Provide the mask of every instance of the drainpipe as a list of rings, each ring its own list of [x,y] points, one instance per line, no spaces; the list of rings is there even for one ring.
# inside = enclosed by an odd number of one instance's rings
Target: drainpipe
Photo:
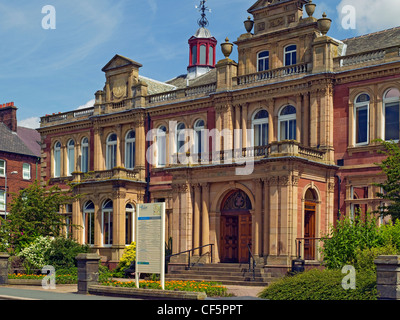
[[[337,202],[338,206],[338,220],[340,220],[340,214],[341,216],[340,212],[341,196],[340,197],[341,193],[341,183],[342,181],[340,177],[341,176],[335,175],[335,179],[336,177],[338,181],[338,204]]]
[[[146,163],[146,186],[145,197],[147,201],[146,203],[150,203],[151,198],[150,195],[150,164],[148,160],[146,159],[145,159]],[[145,132],[146,146],[145,154],[145,158],[146,158],[146,151],[147,150],[149,149],[150,145],[150,141],[147,141],[146,136],[148,131],[149,132],[150,131],[151,119],[151,118],[148,112],[147,115],[147,132]]]

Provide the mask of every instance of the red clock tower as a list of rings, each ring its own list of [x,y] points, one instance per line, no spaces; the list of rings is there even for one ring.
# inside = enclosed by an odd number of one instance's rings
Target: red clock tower
[[[200,11],[202,12],[202,16],[199,20],[198,23],[200,27],[195,34],[189,40],[190,53],[189,56],[188,79],[193,79],[201,75],[206,73],[215,67],[216,61],[216,50],[217,40],[212,36],[210,32],[206,27],[208,26],[208,22],[206,18],[205,12],[207,9],[205,5],[206,0],[202,0],[200,4]]]

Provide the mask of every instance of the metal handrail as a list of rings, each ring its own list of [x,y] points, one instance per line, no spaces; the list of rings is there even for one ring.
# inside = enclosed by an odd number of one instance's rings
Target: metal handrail
[[[190,270],[190,252],[192,252],[200,249],[206,247],[211,246],[210,256],[211,260],[211,264],[213,261],[213,248],[214,244],[208,244],[206,245],[200,246],[192,249],[180,252],[175,254],[169,255],[165,257],[166,260],[174,256],[177,256],[185,253],[189,253],[188,257],[188,261],[187,270]]]
[[[253,281],[255,281],[255,274],[256,262],[251,250],[250,245],[252,244],[248,243],[247,245],[249,253],[249,272],[251,272],[252,270],[253,276]],[[252,259],[253,263],[251,265],[251,261]]]

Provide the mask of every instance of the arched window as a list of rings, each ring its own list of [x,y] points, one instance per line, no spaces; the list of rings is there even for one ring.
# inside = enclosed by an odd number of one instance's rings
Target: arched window
[[[75,143],[73,140],[69,140],[67,144],[67,176],[71,176],[72,174],[75,170]]]
[[[278,134],[279,134],[278,140],[280,141],[287,140],[296,140],[296,108],[293,106],[289,105],[289,106],[284,107],[281,111],[278,118],[279,126]]]
[[[255,147],[260,146],[264,146],[268,145],[269,141],[269,137],[268,133],[269,131],[269,115],[267,111],[265,110],[259,110],[253,117],[252,124],[254,132],[254,145]]]
[[[54,146],[53,154],[54,172],[54,174],[53,172],[55,178],[59,178],[61,175],[61,144],[60,142],[56,142]]]
[[[157,167],[164,167],[166,164],[166,134],[167,130],[165,126],[158,127],[156,139],[157,153]]]
[[[136,131],[132,130],[127,133],[125,141],[125,165],[126,169],[133,170],[135,166],[135,156],[136,152],[135,148],[136,146],[136,141],[135,132]]]
[[[384,110],[383,114],[384,118],[384,139],[387,141],[391,140],[398,141],[400,137],[400,113],[399,109],[400,101],[400,93],[398,89],[392,88],[387,91],[384,96],[383,106]]]
[[[354,127],[355,133],[354,131],[355,143],[357,145],[363,145],[368,144],[369,140],[369,108],[370,98],[368,94],[361,94],[355,99],[354,109],[355,129]]]
[[[110,134],[108,138],[107,137],[106,150],[106,170],[110,170],[117,166],[116,162],[117,144],[117,135],[115,134]]]
[[[195,122],[194,129],[194,153],[200,154],[204,152],[205,152],[205,136],[204,138],[205,130],[205,125],[204,121],[200,119]]]
[[[88,201],[84,206],[83,211],[83,220],[84,226],[83,224],[84,239],[84,243],[90,245],[94,245],[94,215],[95,209],[94,205],[92,201]]]
[[[106,246],[111,246],[113,243],[113,202],[110,200],[108,200],[104,202],[102,209],[102,237],[103,245]]]
[[[284,52],[285,62],[285,66],[288,66],[297,64],[297,49],[296,45],[290,45],[286,47],[285,46]]]
[[[126,242],[125,240],[126,245],[130,245],[133,242],[135,242],[135,210],[134,205],[130,204],[126,204],[126,217],[125,228],[126,234],[125,233]]]
[[[89,141],[86,137],[82,139],[81,146],[81,172],[86,173],[89,171]]]
[[[260,72],[265,71],[269,69],[269,51],[262,51],[264,52],[260,52],[257,57],[257,71]]]
[[[185,144],[185,125],[184,123],[180,123],[177,125],[176,136],[176,153],[182,153],[186,151],[182,149]]]

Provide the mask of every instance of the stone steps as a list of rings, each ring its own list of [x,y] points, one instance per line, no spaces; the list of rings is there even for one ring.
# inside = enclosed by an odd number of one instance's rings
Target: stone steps
[[[256,267],[254,273],[254,278],[252,270],[249,273],[248,264],[205,264],[203,265],[197,265],[193,266],[188,270],[174,270],[169,272],[166,276],[166,280],[179,280],[210,281],[220,282],[225,285],[254,286],[258,286],[265,287],[280,278],[269,272],[265,272],[262,267]]]

